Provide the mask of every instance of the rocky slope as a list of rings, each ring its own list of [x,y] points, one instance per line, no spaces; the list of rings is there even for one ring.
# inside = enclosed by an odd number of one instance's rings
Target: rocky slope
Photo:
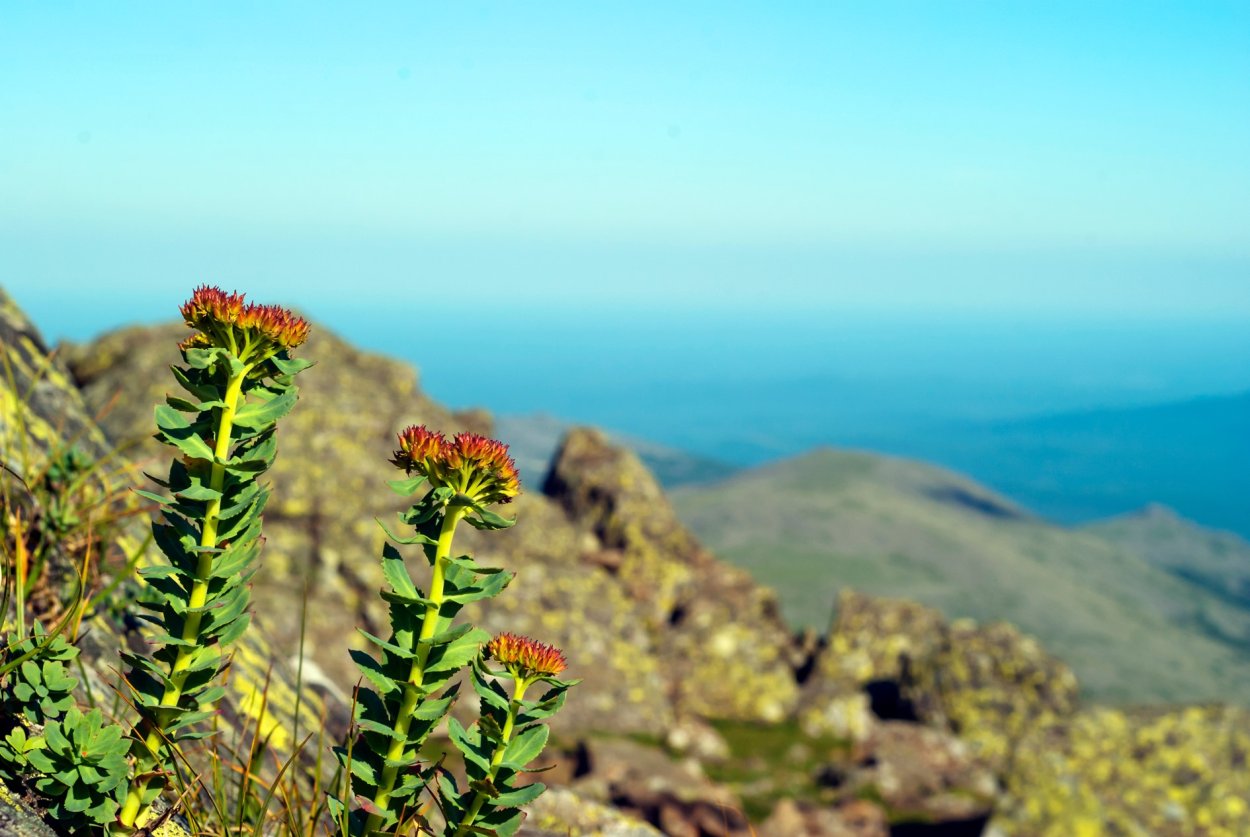
[[[1130,547],[1090,531],[1066,529],[1039,518],[967,477],[920,462],[862,452],[825,449],[744,473],[716,486],[677,489],[672,495],[682,519],[722,557],[748,569],[777,589],[788,615],[802,624],[824,626],[829,600],[842,586],[924,602],[951,616],[989,620],[1005,618],[1033,634],[1075,669],[1089,698],[1128,704],[1226,699],[1250,705],[1250,656],[1241,637],[1250,636],[1250,608],[1227,595],[1172,571]]]
[[[516,629],[562,645],[570,655],[570,673],[585,679],[561,716],[549,782],[569,788],[544,797],[530,812],[526,835],[690,835],[809,835],[1004,834],[1098,834],[1100,805],[1121,834],[1238,834],[1246,832],[1245,719],[1238,711],[1212,709],[1138,713],[1078,708],[1076,681],[1069,669],[1011,626],[950,622],[922,604],[844,593],[829,631],[792,636],[779,617],[775,595],[709,554],[679,521],[653,477],[637,458],[590,429],[567,435],[543,485],[532,486],[514,507],[520,522],[513,530],[476,537],[471,549],[485,562],[505,564],[519,573],[513,587],[476,616],[490,629]],[[254,581],[262,633],[253,655],[260,660],[297,652],[301,603],[308,600],[306,654],[319,670],[322,694],[342,695],[353,682],[345,651],[355,624],[381,625],[374,598],[381,581],[375,563],[382,536],[376,521],[398,508],[385,488],[393,433],[409,422],[489,430],[484,414],[453,415],[423,395],[411,367],[356,350],[322,331],[301,353],[319,363],[301,376],[303,400],[281,427],[264,567]],[[100,451],[116,442],[140,463],[155,450],[148,440],[152,406],[162,397],[180,328],[126,330],[66,353],[88,407],[83,408],[64,368],[43,387],[52,408],[39,412],[47,439],[96,433],[86,411],[101,411]],[[5,403],[29,413],[35,386],[0,388]],[[35,431],[8,432],[5,454]],[[4,428],[12,429],[16,409],[6,408]],[[28,355],[45,358],[35,336]]]

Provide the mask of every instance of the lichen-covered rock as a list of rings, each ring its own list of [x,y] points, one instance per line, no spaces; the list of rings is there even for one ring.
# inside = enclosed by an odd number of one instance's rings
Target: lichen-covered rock
[[[0,367],[0,461],[20,474],[30,463],[23,461],[28,453],[40,452],[44,455],[75,444],[94,460],[102,458],[109,448],[102,432],[91,420],[82,398],[63,363],[49,351],[35,327],[2,288],[0,288],[0,346],[5,361]]]
[[[902,684],[915,662],[931,656],[946,629],[946,621],[938,611],[914,602],[873,597],[845,588],[839,594],[834,622],[824,648],[816,652],[811,675],[804,686],[798,713],[799,724],[809,736],[827,736],[862,744],[872,733],[874,709],[872,695],[877,695],[875,713],[892,717],[911,716],[911,708],[896,706],[892,712],[881,706],[882,700],[891,694],[901,697]]]
[[[970,744],[979,758],[1001,773],[1006,769],[1020,740],[1027,734],[1062,722],[1076,712],[1079,686],[1071,669],[1049,654],[1034,640],[1005,622],[979,626],[969,620],[958,620],[945,629],[931,654],[918,658],[910,668],[903,689],[918,717],[926,723],[950,729]]]
[[[931,656],[946,627],[946,619],[935,609],[910,601],[873,597],[845,588],[839,593],[835,620],[825,652],[817,661],[816,679],[860,687],[875,681],[899,681],[914,661]]]
[[[4,784],[0,782],[0,834],[16,837],[57,837],[56,832],[40,818],[37,812],[19,798]]]
[[[518,837],[660,837],[661,833],[652,826],[606,805],[586,798],[566,789],[549,789],[526,809],[527,819],[518,833]]]
[[[1076,710],[1079,689],[1071,669],[1044,651],[1038,643],[1004,622],[981,626],[967,619],[948,624],[938,611],[910,601],[883,599],[844,590],[839,598],[836,620],[825,649],[818,655],[797,716],[809,735],[829,735],[861,743],[872,733],[866,707],[879,717],[912,719],[956,733],[970,744],[977,760],[1001,774],[1006,770],[1013,751],[1023,735],[1037,728],[1061,722]]]
[[[1025,737],[1016,751],[1007,784],[1007,794],[991,823],[996,834],[1047,837],[1074,835],[1132,835],[1234,837],[1250,834],[1250,712],[1228,707],[1189,707],[1183,709],[1129,712],[1106,708],[1084,710],[1067,724],[1041,729]]]
[[[813,738],[828,738],[849,743],[860,749],[870,740],[877,724],[877,718],[873,711],[870,696],[862,691],[809,693],[809,699],[804,702],[798,717],[800,726],[805,734]]]
[[[586,559],[611,570],[655,637],[654,641],[679,710],[706,717],[777,722],[790,713],[798,697],[789,652],[791,637],[779,617],[775,595],[740,570],[721,563],[705,550],[679,521],[657,482],[633,453],[610,443],[601,432],[577,428],[566,434],[543,490],[564,508],[579,530],[593,537],[594,552]]]

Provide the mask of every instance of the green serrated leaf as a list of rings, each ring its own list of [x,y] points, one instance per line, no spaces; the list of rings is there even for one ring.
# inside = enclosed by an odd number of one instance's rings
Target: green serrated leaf
[[[160,405],[155,408],[155,419],[163,439],[192,458],[212,461],[215,457],[212,451],[182,414],[166,405]]]
[[[364,651],[357,649],[350,649],[349,654],[356,663],[359,670],[380,694],[385,696],[400,689],[401,685],[385,674],[380,663]]]
[[[535,782],[517,789],[499,793],[490,801],[494,806],[502,808],[519,808],[535,800],[546,790],[546,786],[540,782]]]
[[[170,502],[169,498],[158,494],[141,489],[131,489],[134,494],[148,500],[156,503],[162,506],[168,506]]]
[[[458,670],[466,665],[477,657],[483,644],[490,639],[489,634],[476,628],[449,644],[432,646],[425,670],[426,674]]]
[[[356,628],[358,632],[371,642],[380,647],[403,659],[412,659],[416,657],[415,652],[386,641],[360,628]]]
[[[510,699],[503,689],[496,681],[487,679],[488,671],[480,664],[474,666],[471,675],[471,679],[474,689],[486,704],[500,710],[506,711],[509,707]]]
[[[465,518],[469,524],[480,530],[499,530],[512,527],[516,522],[516,518],[505,518],[483,507],[475,505],[471,514]]]
[[[444,595],[445,601],[463,604],[494,597],[500,593],[513,579],[513,574],[508,572],[501,572],[487,576],[476,583],[472,583],[461,587],[457,587]]]
[[[388,486],[396,493],[402,496],[410,496],[416,492],[426,480],[425,475],[417,475],[409,478],[387,481]]]
[[[226,350],[218,347],[192,348],[184,350],[184,357],[189,366],[195,369],[209,369],[220,359],[229,355]]]
[[[483,828],[479,833],[492,835],[492,837],[511,837],[516,833],[524,819],[524,815],[515,809],[509,808],[500,808],[478,816],[477,824]]]
[[[222,496],[221,492],[200,484],[193,484],[175,492],[175,496],[186,499],[198,502],[209,502],[215,500],[219,500]]]
[[[302,358],[295,358],[288,356],[277,355],[268,360],[280,374],[284,376],[292,376],[314,365],[313,362]]]
[[[200,374],[198,371],[190,373],[186,370],[177,366],[171,366],[170,368],[176,380],[186,391],[202,401],[214,401],[218,399],[220,394],[216,386],[209,383],[203,383],[192,376]]]
[[[404,598],[414,600],[421,596],[411,578],[402,555],[388,542],[383,547],[382,566],[384,577],[395,593]]]
[[[236,414],[235,423],[238,427],[257,429],[263,428],[276,422],[290,412],[297,400],[297,391],[293,388],[264,400],[251,401],[243,406]],[[257,393],[257,399],[264,398]]]
[[[543,725],[535,725],[526,729],[516,736],[509,743],[504,752],[502,763],[518,771],[523,770],[526,765],[541,753],[547,742],[549,735],[549,728]]]

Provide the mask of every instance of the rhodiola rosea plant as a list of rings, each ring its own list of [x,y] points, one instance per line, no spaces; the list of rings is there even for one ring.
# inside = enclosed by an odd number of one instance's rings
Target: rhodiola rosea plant
[[[390,606],[391,636],[385,640],[361,631],[379,653],[351,652],[365,679],[357,693],[354,735],[337,753],[345,773],[344,791],[330,803],[341,834],[396,833],[414,828],[423,833],[436,833],[428,812],[437,804],[448,834],[513,834],[523,818],[518,808],[543,792],[540,782],[517,788],[514,781],[547,743],[546,727],[538,723],[561,707],[571,683],[555,679],[566,664],[557,649],[507,633],[494,638],[468,624],[451,624],[464,604],[497,596],[513,577],[504,569],[478,565],[468,555],[453,555],[454,536],[460,522],[486,531],[507,528],[515,522],[492,511],[491,506],[510,502],[520,491],[517,470],[503,443],[465,432],[451,439],[421,426],[402,431],[392,462],[409,476],[391,484],[403,496],[421,496],[400,518],[413,534],[391,537],[383,549],[382,568],[389,589],[380,593]],[[461,686],[456,677],[465,669],[482,700],[482,718],[468,730],[453,718],[447,718],[452,742],[464,756],[469,783],[463,792],[440,761],[422,762],[422,749],[434,728],[447,717]],[[427,591],[417,587],[397,546],[419,546],[431,570]],[[514,689],[509,696],[488,667],[488,657],[502,663]],[[539,701],[524,702],[526,688],[541,680],[551,687]]]
[[[151,656],[128,654],[126,681],[141,719],[133,751],[134,774],[119,817],[119,831],[128,831],[144,821],[146,809],[163,788],[178,745],[206,735],[202,725],[225,692],[218,681],[228,658],[227,650],[248,627],[249,582],[260,550],[261,515],[270,491],[257,478],[271,466],[276,453],[275,425],[293,408],[298,394],[292,378],[311,363],[290,355],[308,336],[309,324],[282,307],[246,303],[243,296],[201,286],[181,309],[185,322],[197,332],[180,345],[185,366],[171,368],[186,396],[171,396],[156,411],[157,437],[178,452],[162,485],[172,496],[147,495],[161,504],[161,516],[152,523],[153,537],[166,561],[139,570],[151,594],[141,604],[151,612],[142,616],[156,627]]]

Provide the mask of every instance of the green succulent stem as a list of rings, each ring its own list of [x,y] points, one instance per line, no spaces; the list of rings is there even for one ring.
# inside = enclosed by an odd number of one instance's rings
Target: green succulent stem
[[[199,546],[205,549],[198,557],[196,574],[189,600],[191,611],[184,626],[181,639],[195,643],[198,639],[203,614],[198,609],[206,604],[213,559],[213,551],[217,546],[217,533],[220,520],[221,500],[220,496],[207,501]],[[244,381],[252,366],[248,364],[243,366],[241,371],[230,379],[224,398],[215,441],[214,458],[210,473],[210,488],[220,495],[224,484],[225,472],[224,462],[229,456],[234,422]],[[185,679],[185,671],[192,661],[194,649],[181,648],[173,666],[173,682],[168,686],[162,703],[176,702],[181,696],[181,687]]]
[[[394,724],[390,744],[373,803],[379,811],[389,810],[391,796],[399,771],[399,761],[406,746],[413,713],[423,694],[424,671],[428,658],[430,646],[428,641],[436,635],[441,621],[440,611],[443,603],[446,568],[457,525],[470,510],[464,506],[456,505],[449,508],[444,516],[436,546],[428,598],[420,632],[415,642],[415,654]],[[382,824],[382,814],[372,812],[366,821],[365,834],[376,832]]]
[[[493,784],[506,750],[511,740],[517,716],[520,710],[525,692],[532,681],[519,677],[515,681],[514,693],[509,705],[507,714],[498,744],[492,756],[488,776]],[[463,837],[468,831],[488,798],[483,792],[477,791],[453,837]]]
[[[206,502],[200,541],[202,550],[197,559],[196,573],[189,599],[191,609],[183,628],[181,639],[196,645],[180,647],[171,669],[171,676],[161,700],[162,705],[175,706],[181,697],[188,670],[198,649],[203,607],[207,599],[221,510],[221,500],[219,496]],[[247,364],[228,381],[215,435],[214,458],[210,472],[210,488],[220,494],[224,485],[225,469],[222,463],[229,457],[234,423],[245,379],[254,364]],[[131,833],[142,812],[142,800],[152,780],[150,770],[158,760],[156,754],[164,743],[160,729],[154,726],[148,730],[143,747],[137,758],[136,773],[142,777],[132,784],[119,817],[122,828],[118,833]]]

